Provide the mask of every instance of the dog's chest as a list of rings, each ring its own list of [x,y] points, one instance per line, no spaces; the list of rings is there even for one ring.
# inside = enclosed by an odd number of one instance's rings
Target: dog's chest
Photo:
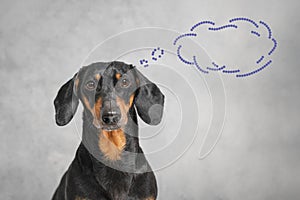
[[[129,191],[132,184],[133,177],[134,176],[127,173],[121,172],[110,168],[108,169],[103,169],[105,170],[101,172],[101,175],[97,175],[96,179],[103,188],[106,191],[111,195],[113,199],[119,200],[124,199],[128,196]]]

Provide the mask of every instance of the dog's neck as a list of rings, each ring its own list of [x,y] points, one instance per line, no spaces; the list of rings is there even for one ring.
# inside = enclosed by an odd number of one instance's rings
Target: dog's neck
[[[141,149],[139,145],[138,134],[138,129],[137,118],[136,113],[133,107],[128,111],[128,121],[126,125],[122,129],[126,139],[126,142],[123,149],[121,151],[118,159],[107,157],[99,145],[99,143],[105,138],[101,138],[102,130],[95,127],[93,124],[92,116],[88,111],[84,110],[83,115],[83,126],[82,141],[83,147],[89,152],[93,166],[97,170],[103,169],[101,166],[105,165],[110,167],[119,171],[133,173],[140,173],[148,171],[150,167],[147,162]]]

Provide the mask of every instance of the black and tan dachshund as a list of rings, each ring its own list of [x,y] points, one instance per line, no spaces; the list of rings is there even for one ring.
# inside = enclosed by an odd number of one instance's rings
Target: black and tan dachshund
[[[157,125],[161,120],[163,112],[164,100],[164,96],[156,84],[150,81],[133,66],[120,62],[115,61],[108,63],[94,63],[88,66],[82,67],[78,73],[71,79],[61,87],[54,101],[56,116],[56,122],[59,126],[63,126],[69,123],[73,117],[81,100],[83,106],[83,127],[82,140],[78,148],[74,159],[66,172],[63,176],[59,185],[55,192],[52,200],[153,200],[157,198],[157,185],[155,177],[147,161],[139,144],[138,136],[137,113],[144,122],[151,125]]]

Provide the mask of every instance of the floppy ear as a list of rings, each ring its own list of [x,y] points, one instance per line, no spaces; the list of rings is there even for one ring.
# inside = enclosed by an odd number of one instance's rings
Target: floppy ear
[[[151,82],[136,69],[136,72],[139,84],[139,88],[137,90],[135,98],[135,106],[139,115],[144,122],[151,125],[155,125],[159,124],[162,118],[163,111],[164,105],[164,96],[163,94],[157,86],[157,85]]]
[[[74,80],[77,74],[75,74],[74,77],[64,84],[60,89],[54,101],[55,111],[56,112],[55,117],[57,125],[62,126],[63,126],[69,123],[73,117],[77,109],[79,101],[77,96],[74,91]]]

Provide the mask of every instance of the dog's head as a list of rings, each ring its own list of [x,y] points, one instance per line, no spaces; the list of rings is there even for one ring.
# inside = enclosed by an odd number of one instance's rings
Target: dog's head
[[[54,102],[56,113],[56,123],[60,126],[68,124],[73,117],[77,109],[80,100],[90,117],[88,118],[96,128],[108,131],[118,130],[127,124],[129,116],[129,110],[136,108],[139,115],[143,121],[151,125],[156,125],[161,121],[163,110],[164,100],[164,96],[156,84],[150,81],[137,70],[134,66],[117,61],[109,63],[95,63],[80,69],[78,73],[61,87],[56,97]]]

